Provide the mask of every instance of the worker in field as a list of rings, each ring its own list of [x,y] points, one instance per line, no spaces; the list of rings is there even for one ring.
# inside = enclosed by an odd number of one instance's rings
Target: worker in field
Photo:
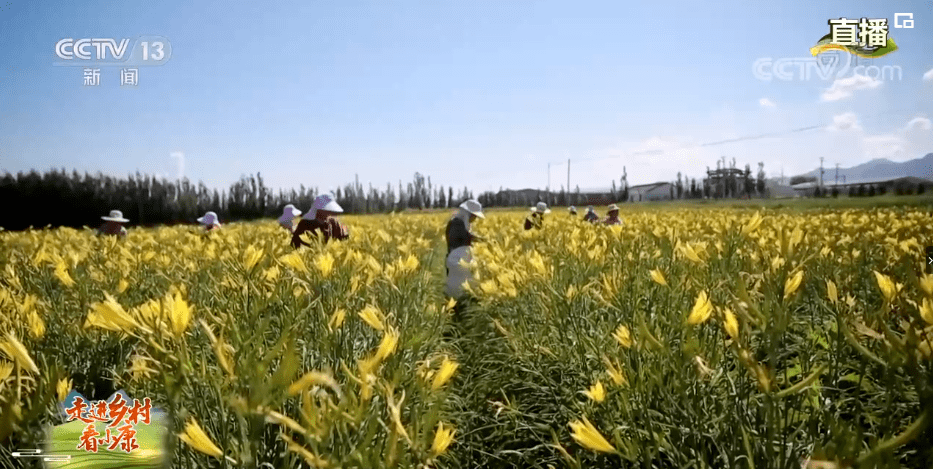
[[[333,216],[344,211],[331,194],[322,194],[315,198],[312,208],[302,218],[293,232],[292,245],[296,248],[309,245],[300,238],[301,235],[307,233],[316,237],[321,237],[322,241],[326,243],[332,239],[340,240],[349,239],[349,230]]]
[[[619,209],[617,205],[613,204],[608,207],[607,212],[607,217],[603,220],[603,224],[608,225],[622,225],[622,221],[619,217]]]
[[[576,207],[571,205],[568,209],[569,213],[571,217],[576,217],[577,215],[577,211]]]
[[[594,209],[593,206],[588,206],[585,214],[583,218],[585,222],[595,223],[599,221],[599,218]]]
[[[286,229],[290,233],[294,233],[294,219],[301,215],[302,211],[298,210],[293,204],[287,204],[283,210],[283,214],[279,217],[278,221],[279,225]]]
[[[445,263],[447,272],[447,280],[445,292],[449,297],[460,299],[465,295],[463,284],[473,279],[472,274],[469,269],[464,263],[468,264],[472,259],[470,249],[474,241],[483,241],[482,237],[475,234],[470,230],[471,224],[478,218],[485,218],[481,205],[478,201],[471,199],[462,203],[449,221],[446,228],[447,254]]]
[[[544,202],[538,202],[535,207],[531,207],[531,214],[525,219],[524,228],[525,230],[536,229],[541,229],[543,226],[544,215],[551,212],[546,203]]]
[[[101,219],[105,221],[97,231],[97,235],[111,235],[123,237],[128,233],[123,224],[129,222],[129,220],[125,218],[120,210],[111,210],[108,216],[102,216]]]
[[[212,211],[207,211],[205,215],[197,219],[197,222],[203,225],[206,232],[210,232],[218,230],[221,228],[221,224],[216,213]]]

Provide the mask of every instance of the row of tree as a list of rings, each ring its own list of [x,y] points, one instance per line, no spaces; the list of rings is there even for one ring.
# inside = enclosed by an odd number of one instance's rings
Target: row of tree
[[[186,178],[174,181],[136,173],[125,178],[54,169],[43,173],[35,171],[13,175],[5,172],[0,178],[0,198],[8,208],[0,222],[0,226],[11,231],[29,227],[97,225],[101,216],[114,209],[119,210],[136,225],[190,223],[207,211],[215,211],[223,222],[279,216],[284,205],[291,203],[302,210],[309,210],[319,190],[301,185],[298,190],[275,191],[266,186],[261,174],[243,176],[226,190],[209,189],[201,182],[193,183]],[[358,179],[335,190],[334,196],[347,213],[380,213],[410,209],[438,209],[455,207],[464,200],[475,197],[467,187],[455,192],[454,188],[433,184],[430,178],[416,172],[412,181],[404,184],[399,180],[397,187],[390,183],[382,190],[371,185],[364,187]],[[735,170],[735,159],[728,170],[724,163],[702,180],[684,178],[680,172],[670,186],[670,199],[764,196],[764,165],[760,163],[757,181],[752,179],[749,165],[744,171]],[[611,189],[605,194],[581,193],[578,185],[573,193],[562,187],[560,191],[514,191],[484,192],[476,198],[486,207],[529,206],[541,201],[558,206],[611,203],[638,201],[627,181],[627,173],[624,167],[619,186],[613,180]]]
[[[885,195],[889,192],[889,188],[883,184],[876,185],[872,184],[867,185],[861,184],[857,186],[848,186],[848,197],[868,197],[881,196]],[[893,193],[898,196],[907,195],[923,195],[926,191],[926,187],[923,183],[919,183],[915,187],[911,185],[895,185],[893,188]],[[841,192],[838,187],[832,187],[831,189],[821,188],[817,186],[814,190],[813,197],[823,197],[830,196],[835,198],[839,196]]]
[[[13,175],[7,172],[0,176],[0,198],[6,207],[0,222],[0,228],[11,230],[49,226],[95,226],[101,222],[100,217],[115,209],[121,211],[135,225],[191,223],[208,211],[215,211],[223,222],[280,216],[284,205],[291,203],[304,212],[311,207],[319,190],[301,185],[298,190],[275,191],[266,186],[261,174],[243,176],[227,190],[210,189],[200,182],[195,184],[187,179],[172,181],[138,173],[122,178],[107,175],[70,172],[63,170],[35,171]],[[399,181],[397,193],[390,184],[381,192],[370,185],[366,191],[358,181],[337,189],[334,194],[346,213],[374,213],[405,210],[453,207],[473,196],[467,187],[455,192],[453,188],[433,185],[430,179],[416,173],[413,181],[404,185]]]

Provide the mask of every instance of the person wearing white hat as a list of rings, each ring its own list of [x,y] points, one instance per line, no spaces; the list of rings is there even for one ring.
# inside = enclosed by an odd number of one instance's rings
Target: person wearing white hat
[[[585,222],[595,223],[599,221],[599,218],[592,206],[588,206],[585,214],[583,218]]]
[[[207,211],[204,216],[198,218],[197,222],[205,226],[205,231],[208,232],[221,228],[221,224],[216,213],[212,211]]]
[[[524,228],[525,230],[529,230],[533,228],[540,229],[543,227],[543,223],[544,215],[551,212],[546,203],[544,202],[538,202],[535,207],[531,207],[531,214],[525,219]]]
[[[293,233],[294,229],[294,219],[301,215],[302,211],[298,210],[293,204],[287,204],[283,210],[283,214],[279,217],[278,221],[279,225],[289,231],[289,233]]]
[[[120,210],[111,210],[108,216],[102,216],[101,219],[105,221],[97,231],[98,236],[103,234],[108,235],[124,236],[128,233],[122,224],[130,221],[125,218]]]
[[[571,216],[573,217],[577,216],[577,211],[576,207],[571,205],[572,206],[568,207],[568,210]]]
[[[485,239],[470,232],[470,224],[478,218],[485,218],[481,204],[472,198],[460,204],[456,212],[448,222],[446,230],[446,238],[448,250],[446,261],[447,281],[445,292],[449,297],[460,299],[465,296],[464,284],[473,280],[473,276],[468,267],[464,266],[473,260],[470,251],[473,241],[481,241]]]
[[[349,230],[335,218],[334,214],[343,213],[343,210],[331,194],[320,194],[315,200],[312,207],[302,218],[295,229],[292,238],[292,245],[296,248],[309,245],[300,238],[301,235],[307,233],[317,237],[319,231],[325,243],[332,239],[342,240],[349,238]]]
[[[613,204],[607,208],[607,216],[602,223],[606,225],[622,225],[622,222],[618,215],[619,215],[619,209],[617,205]]]

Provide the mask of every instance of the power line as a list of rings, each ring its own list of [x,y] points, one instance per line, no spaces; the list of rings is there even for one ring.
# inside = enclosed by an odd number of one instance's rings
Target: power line
[[[676,148],[665,150],[656,149],[652,150],[645,150],[618,155],[584,158],[577,158],[577,162],[585,162],[600,161],[630,156],[643,155],[649,155],[658,156],[673,151],[679,151],[685,149],[707,147],[753,140],[757,140],[769,138],[777,138],[803,132],[820,129],[825,129],[833,124],[826,124],[822,125],[815,125],[786,130],[787,131],[774,132],[703,143],[697,144],[689,144],[681,145]],[[868,116],[864,116],[859,119],[862,121],[869,120],[896,113],[910,111],[906,109],[899,110],[890,110]],[[563,165],[565,162],[548,162],[548,190],[550,190],[550,169],[551,165]],[[566,163],[568,167],[568,192],[569,190],[569,170],[570,160],[568,159]],[[821,187],[823,173],[821,157]],[[784,177],[782,167],[782,183]]]

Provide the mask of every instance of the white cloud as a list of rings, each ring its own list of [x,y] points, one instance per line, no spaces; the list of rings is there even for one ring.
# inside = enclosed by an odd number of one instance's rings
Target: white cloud
[[[820,100],[824,102],[830,102],[845,99],[850,97],[857,91],[877,88],[883,83],[879,80],[862,74],[856,74],[846,78],[836,79],[831,86],[822,92]]]
[[[923,78],[923,80],[928,81],[933,81],[933,69],[930,70],[924,73]]]
[[[892,132],[874,135],[870,135],[862,133],[860,141],[862,161],[879,158],[884,158],[894,161],[905,161],[917,158],[933,150],[933,123],[926,117],[919,116],[910,120],[906,125]]]
[[[864,136],[861,141],[864,151],[865,159],[873,159],[884,158],[892,160],[905,160],[909,154],[906,147],[907,141],[902,137],[895,134],[880,134],[882,135]]]
[[[767,98],[760,98],[759,101],[760,106],[772,108],[776,106],[776,104],[771,100]]]
[[[917,117],[908,122],[906,126],[905,131],[919,130],[928,131],[933,129],[933,123],[930,119],[923,117]]]
[[[845,113],[833,116],[833,123],[825,128],[827,130],[836,132],[841,131],[861,131],[862,129],[857,115],[851,112]]]

